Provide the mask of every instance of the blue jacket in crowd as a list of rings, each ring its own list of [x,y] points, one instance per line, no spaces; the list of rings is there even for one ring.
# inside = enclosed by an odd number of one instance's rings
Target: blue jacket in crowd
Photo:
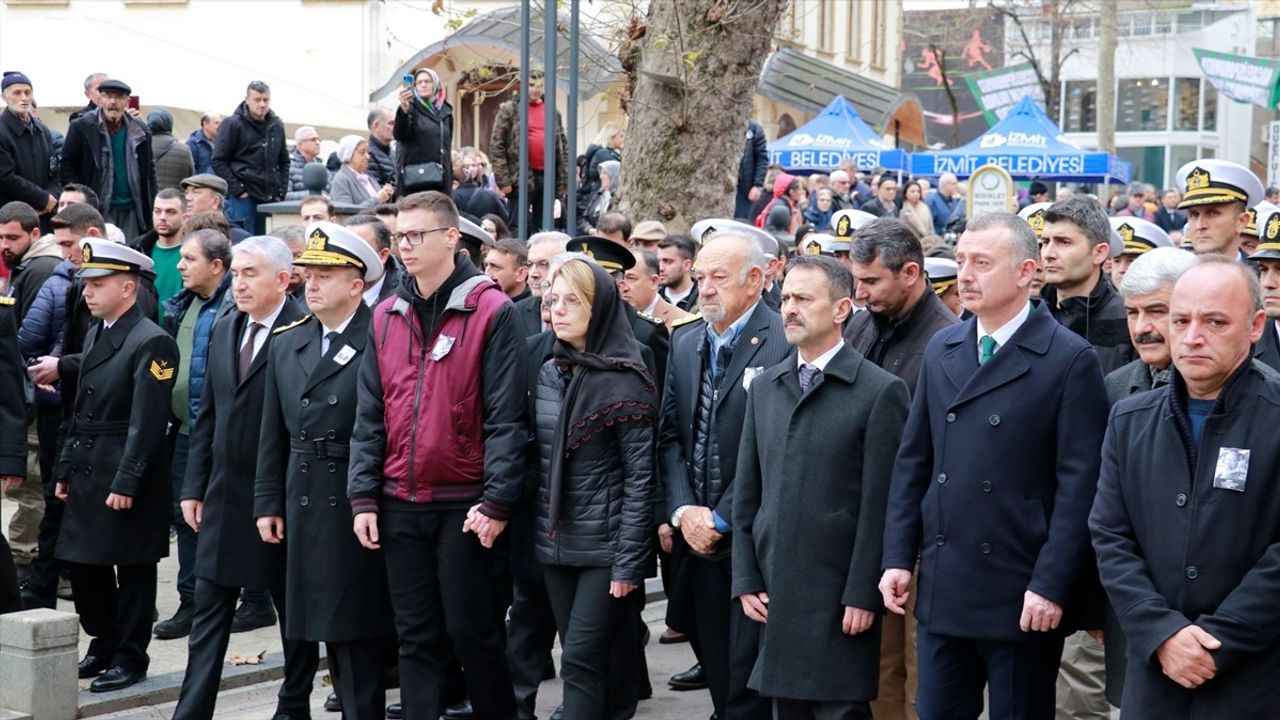
[[[55,266],[52,273],[41,286],[23,318],[19,333],[19,347],[25,360],[30,361],[43,356],[60,354],[65,329],[67,296],[72,284],[72,273],[76,270],[70,261],[64,260]],[[61,405],[61,393],[36,390],[36,401],[39,406]]]
[[[186,142],[193,158],[194,170],[195,174],[214,174],[212,165],[213,143],[204,136],[203,130],[198,128],[191,133]]]
[[[194,331],[189,373],[189,411],[187,423],[188,430],[196,418],[206,370],[210,338],[215,320],[220,316],[227,299],[227,290],[230,284],[231,274],[227,273],[199,313]],[[167,332],[176,339],[180,324],[196,294],[190,290],[184,289],[164,303],[162,324]]]

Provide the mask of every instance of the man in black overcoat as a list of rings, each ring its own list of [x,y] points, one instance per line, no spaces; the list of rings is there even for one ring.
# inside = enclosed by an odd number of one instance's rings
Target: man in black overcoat
[[[174,340],[141,312],[137,300],[142,275],[153,270],[152,259],[128,247],[97,239],[83,243],[79,275],[84,281],[83,299],[98,323],[89,332],[79,366],[73,412],[56,471],[56,495],[66,502],[56,549],[56,558],[66,564],[83,630],[93,639],[79,669],[80,678],[96,677],[89,690],[99,693],[124,689],[145,678],[155,603],[158,561],[169,553],[170,491],[165,435],[179,353]]]
[[[240,588],[268,588],[280,622],[285,659],[285,676],[276,710],[276,718],[306,718],[309,713],[309,697],[318,660],[317,645],[286,638],[285,547],[262,542],[254,515],[254,487],[269,351],[274,329],[287,326],[303,317],[303,310],[286,295],[293,257],[282,240],[257,236],[233,246],[231,290],[237,307],[216,321],[210,342],[198,420],[193,428],[181,504],[185,520],[197,533],[195,612],[189,641],[189,656],[175,718],[206,718],[212,716]]]
[[[18,343],[16,323],[14,317],[15,299],[7,297],[0,299],[0,396],[15,400],[0,404],[0,483],[5,489],[20,484],[25,476],[27,468],[26,430],[32,397]],[[23,609],[16,573],[7,540],[0,534],[0,614]]]
[[[1171,301],[1170,342],[1176,372],[1169,386],[1122,400],[1112,411],[1102,453],[1101,477],[1089,522],[1102,580],[1128,641],[1123,711],[1125,718],[1198,719],[1273,717],[1280,699],[1280,575],[1280,497],[1275,488],[1280,452],[1273,430],[1280,421],[1280,381],[1252,359],[1251,344],[1259,338],[1267,320],[1262,310],[1256,275],[1230,258],[1204,256],[1175,283]]]
[[[1280,372],[1280,287],[1280,239],[1270,237],[1272,228],[1268,227],[1262,230],[1262,239],[1256,251],[1247,258],[1248,264],[1257,268],[1260,277],[1264,310],[1267,317],[1262,336],[1254,343],[1254,358],[1269,367]],[[1276,227],[1275,231],[1280,232],[1280,227]]]
[[[768,370],[751,385],[735,482],[732,591],[748,617],[763,625],[761,648],[749,685],[773,701],[778,720],[871,719],[870,702],[878,692],[881,599],[877,590],[892,463],[910,405],[904,382],[867,360],[844,341],[840,332],[852,309],[852,275],[837,259],[803,254],[793,260],[782,289],[782,311],[787,340],[797,351]]]
[[[368,341],[371,310],[363,301],[366,282],[374,282],[384,271],[381,257],[362,237],[335,224],[321,221],[308,227],[308,249],[294,264],[305,267],[308,307],[314,315],[276,330],[265,372],[265,392],[253,509],[263,541],[286,548],[287,619],[283,633],[290,641],[325,642],[334,684],[345,718],[379,717],[385,705],[382,653],[383,641],[395,638],[382,551],[363,548],[351,531],[351,510],[346,491],[350,433],[354,425],[359,360]]]

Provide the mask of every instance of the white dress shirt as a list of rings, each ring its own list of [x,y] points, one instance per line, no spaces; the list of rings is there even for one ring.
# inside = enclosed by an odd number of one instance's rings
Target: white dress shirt
[[[373,308],[378,302],[380,292],[386,280],[386,273],[384,273],[377,282],[367,288],[363,293],[363,301],[367,307]]]
[[[254,359],[265,344],[280,313],[285,303],[285,299],[282,299],[281,303],[267,316],[261,320],[256,321],[250,316],[244,327],[241,340],[238,344],[238,350],[243,350],[250,335],[250,326],[253,322],[258,322],[262,327],[253,337],[253,351],[252,355]]]
[[[844,346],[844,341],[842,337],[832,348],[822,354],[811,362],[806,362],[803,358],[800,352],[797,352],[797,369],[806,365],[810,365],[816,368],[821,372],[825,371],[825,368]]]
[[[332,332],[340,334],[344,332],[354,317],[354,313],[349,316],[338,326],[332,328],[321,323],[321,353],[322,357],[326,354],[330,348],[330,344],[327,336]]]
[[[981,338],[990,335],[996,342],[996,347],[993,355],[1005,346],[1005,345],[1029,317],[1032,309],[1032,304],[1028,301],[1020,312],[998,329],[988,332],[983,326],[980,319],[977,323],[977,344],[976,351],[981,362]]]

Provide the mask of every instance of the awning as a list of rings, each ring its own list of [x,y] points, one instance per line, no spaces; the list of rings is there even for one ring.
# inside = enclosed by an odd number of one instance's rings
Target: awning
[[[844,96],[861,116],[881,132],[891,134],[896,131],[901,140],[923,146],[926,142],[923,109],[915,95],[857,75],[839,67],[806,55],[790,48],[781,48],[767,60],[756,91],[764,97],[816,116],[837,96]]]
[[[476,60],[478,65],[488,64],[518,67],[521,50],[520,6],[499,9],[477,16],[446,38],[422,49],[395,71],[385,84],[371,93],[370,101],[377,102],[396,93],[402,85],[402,77],[432,57],[464,54],[466,60]],[[618,59],[586,31],[579,33],[579,90],[583,96],[601,93],[621,75],[621,65]],[[559,15],[557,27],[557,77],[560,88],[567,88],[570,62],[569,37],[569,19],[567,15]],[[544,53],[543,13],[535,9],[531,14],[530,41],[531,66],[542,68]]]

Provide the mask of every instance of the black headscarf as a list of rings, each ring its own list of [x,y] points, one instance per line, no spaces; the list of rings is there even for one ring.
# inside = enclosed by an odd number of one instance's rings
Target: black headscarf
[[[588,262],[596,283],[585,348],[581,353],[563,341],[557,340],[554,350],[554,360],[565,370],[573,372],[566,390],[550,459],[549,478],[549,518],[552,529],[558,526],[565,461],[569,454],[595,435],[618,424],[628,422],[655,422],[657,415],[657,392],[652,376],[643,363],[639,344],[634,335],[613,278],[597,264]]]

